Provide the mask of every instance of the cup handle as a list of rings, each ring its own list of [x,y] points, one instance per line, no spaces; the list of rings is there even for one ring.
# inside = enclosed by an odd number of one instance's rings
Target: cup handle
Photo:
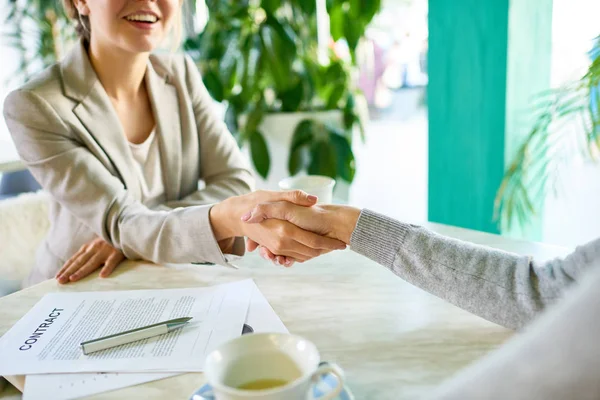
[[[344,387],[344,375],[342,369],[336,364],[331,363],[327,363],[320,366],[313,374],[311,379],[314,385],[321,381],[323,376],[329,374],[335,375],[337,378],[337,383],[336,387],[331,389],[328,393],[318,397],[311,396],[311,400],[332,400],[340,394]]]

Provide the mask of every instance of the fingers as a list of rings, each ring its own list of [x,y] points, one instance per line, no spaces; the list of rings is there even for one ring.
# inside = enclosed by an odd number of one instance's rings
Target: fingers
[[[251,239],[248,239],[246,245],[247,251],[254,251],[257,247],[259,250],[259,255],[264,259],[271,262],[286,266],[287,267],[292,266],[295,262],[294,258],[283,256],[277,256],[265,247],[260,245]]]
[[[286,201],[302,206],[311,206],[317,203],[318,199],[316,196],[312,195],[300,190],[291,190],[293,191],[281,192],[284,194],[284,198],[282,200]]]
[[[322,250],[309,247],[297,240],[297,235],[294,236],[282,237],[277,240],[273,241],[273,245],[265,244],[265,245],[274,255],[291,257],[301,262],[303,262],[322,254]]]
[[[254,209],[249,212],[241,217],[242,221],[249,223],[258,223],[262,222],[267,219],[272,219],[289,220],[288,215],[289,203],[283,202],[273,202],[269,203],[262,203],[254,207]]]
[[[273,191],[262,191],[256,192],[255,191],[256,195],[255,199],[257,199],[259,203],[266,202],[286,201],[302,206],[308,207],[316,204],[319,199],[315,196],[309,194],[301,190],[292,190],[290,191],[277,192]]]
[[[295,263],[294,259],[283,256],[276,256],[269,250],[265,247],[260,245],[251,239],[247,239],[246,246],[247,251],[253,252],[257,247],[259,250],[259,255],[264,259],[271,262],[286,266],[287,267],[291,266]]]
[[[291,257],[282,256],[278,256],[274,255],[271,251],[266,248],[261,246],[259,251],[261,255],[261,257],[276,264],[282,265],[286,267],[290,267],[297,261]]]
[[[108,276],[125,257],[122,253],[101,239],[97,238],[81,247],[65,264],[56,274],[56,279],[62,284],[78,281],[104,265],[105,267],[102,272],[103,276]]]
[[[76,260],[69,265],[61,274],[58,278],[58,282],[63,284],[70,282],[70,276],[84,266],[94,255],[93,250],[88,250],[86,249],[83,253],[78,256]]]
[[[123,261],[124,257],[121,253],[114,253],[109,256],[99,274],[100,278],[105,278],[109,276],[118,265]]]
[[[71,266],[86,249],[87,245],[83,245],[70,259],[65,262],[65,263],[57,273],[56,272],[55,278],[57,279]]]
[[[312,249],[319,250],[341,250],[346,249],[346,244],[338,240],[326,237],[307,231],[297,228],[293,235],[293,239],[305,246]],[[319,252],[320,255],[323,252]]]
[[[261,246],[259,252],[262,258],[274,262],[276,258],[276,256],[266,248]]]
[[[107,259],[105,254],[99,253],[94,255],[78,270],[73,273],[69,278],[70,282],[75,282],[87,276],[102,266]]]
[[[292,266],[297,261],[291,257],[277,256],[276,262],[280,265],[284,265],[283,266],[288,268]]]
[[[267,248],[273,255],[291,257],[297,261],[302,262],[321,255],[328,251],[346,249],[345,243],[304,230],[289,222],[276,219],[269,219],[260,224],[255,224],[249,225],[252,239],[248,244],[248,249],[252,250],[256,249],[259,244]],[[261,254],[264,258],[273,259],[263,251]]]
[[[252,252],[258,248],[259,246],[259,244],[253,240],[249,238],[248,238],[246,242],[246,249],[248,252]]]

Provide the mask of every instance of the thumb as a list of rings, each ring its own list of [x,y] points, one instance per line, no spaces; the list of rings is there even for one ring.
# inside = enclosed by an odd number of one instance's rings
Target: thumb
[[[268,219],[273,219],[288,220],[286,210],[286,204],[289,205],[289,203],[281,202],[276,203],[262,203],[257,205],[253,210],[241,217],[242,221],[249,223],[260,223]]]

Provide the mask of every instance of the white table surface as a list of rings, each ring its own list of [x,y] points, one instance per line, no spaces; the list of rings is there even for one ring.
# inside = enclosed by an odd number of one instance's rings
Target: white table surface
[[[422,396],[464,367],[498,347],[512,335],[511,331],[477,317],[416,288],[398,278],[388,270],[350,251],[332,253],[290,269],[274,266],[251,253],[238,263],[242,268],[238,270],[209,266],[188,266],[166,267],[140,262],[128,262],[118,268],[110,279],[102,279],[92,276],[75,284],[61,286],[50,280],[0,299],[0,335],[4,333],[44,295],[51,292],[96,291],[207,286],[252,277],[289,330],[313,341],[321,351],[323,358],[340,364],[346,372],[347,380],[357,399],[413,399]],[[192,373],[93,396],[99,399],[187,399],[194,390],[206,382],[202,373]],[[569,249],[509,239],[498,236],[435,224],[425,224],[430,228],[443,234],[510,251],[532,255],[541,259],[565,255]],[[19,388],[23,387],[24,377],[6,377]]]

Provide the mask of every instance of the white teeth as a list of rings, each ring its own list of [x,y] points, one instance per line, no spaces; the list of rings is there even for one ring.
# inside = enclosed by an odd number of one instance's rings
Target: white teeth
[[[148,22],[152,23],[156,22],[158,18],[156,16],[149,14],[137,14],[135,15],[131,15],[126,17],[127,20],[134,21]]]

